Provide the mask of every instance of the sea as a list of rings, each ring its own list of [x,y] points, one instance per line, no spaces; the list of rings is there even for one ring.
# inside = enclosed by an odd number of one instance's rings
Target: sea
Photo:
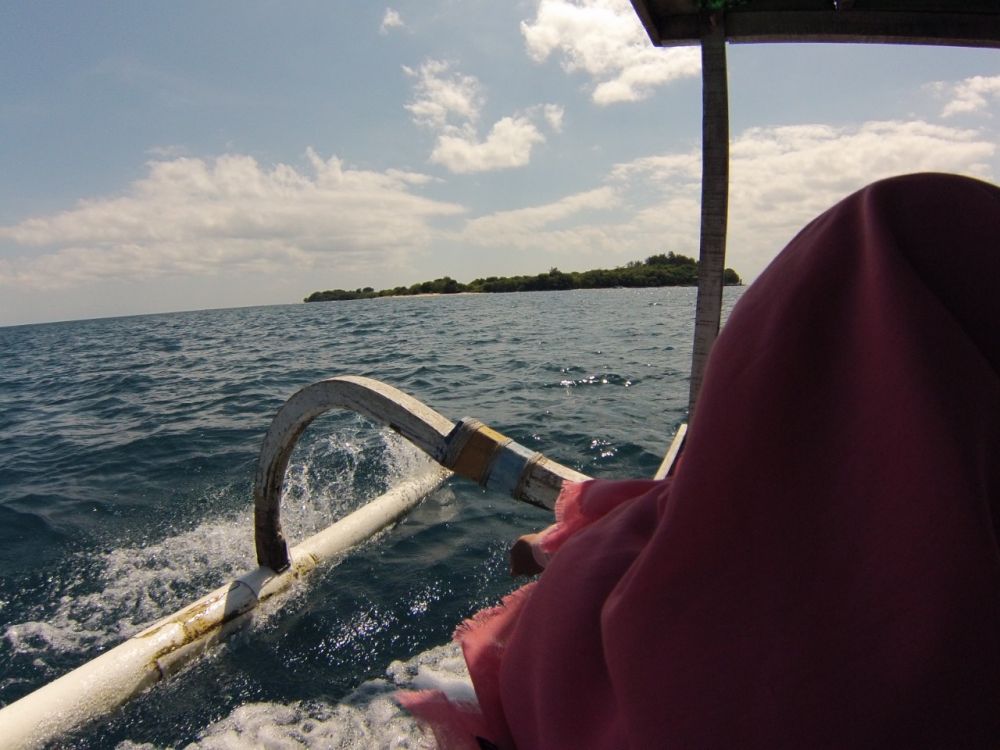
[[[300,387],[345,373],[372,377],[402,389],[453,420],[469,415],[561,463],[597,478],[652,476],[676,428],[685,420],[695,296],[691,287],[404,297],[173,313],[0,328],[0,706],[7,705],[253,567],[252,482],[263,435],[279,406]],[[468,690],[451,636],[457,623],[519,586],[508,575],[507,550],[515,537],[548,525],[551,514],[453,477],[395,526],[303,580],[289,593],[262,607],[245,630],[111,716],[58,741],[59,748],[430,748],[430,737],[397,708],[391,697],[399,687]],[[319,417],[300,439],[286,476],[281,520],[291,544],[317,531],[427,466],[428,459],[398,436],[347,411]],[[730,309],[742,289],[726,288],[724,309]]]

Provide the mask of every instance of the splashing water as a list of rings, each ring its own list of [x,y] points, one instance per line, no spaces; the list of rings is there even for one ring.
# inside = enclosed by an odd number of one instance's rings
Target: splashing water
[[[53,656],[84,654],[109,648],[216,587],[256,567],[252,536],[252,511],[248,510],[203,521],[196,527],[148,544],[123,546],[80,559],[74,575],[63,583],[64,592],[44,620],[30,620],[6,626],[2,638],[15,660],[29,658],[35,668],[51,672],[63,663]],[[366,461],[377,465],[376,480],[371,480],[371,466],[365,467],[369,480],[364,484],[380,486],[384,490],[400,479],[430,467],[430,460],[404,440],[386,430],[375,432],[362,424],[346,439],[329,434],[295,452],[288,471],[282,499],[283,523],[290,539],[297,541],[326,527],[370,498],[358,496],[360,469]]]
[[[315,701],[298,701],[290,703],[260,702],[241,705],[224,718],[204,728],[196,741],[185,746],[185,750],[242,750],[248,747],[265,747],[271,750],[299,750],[306,748],[321,750],[355,750],[359,748],[381,748],[387,750],[430,750],[436,746],[430,733],[405,713],[392,698],[396,690],[441,690],[455,699],[474,703],[475,697],[461,653],[455,643],[425,651],[407,662],[395,661],[387,669],[385,678],[367,681],[337,704]],[[149,743],[141,744],[126,741],[117,745],[117,750],[158,750],[157,746]]]

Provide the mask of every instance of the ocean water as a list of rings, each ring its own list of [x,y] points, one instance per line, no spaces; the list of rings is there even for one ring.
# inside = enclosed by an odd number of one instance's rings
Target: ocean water
[[[333,375],[354,374],[383,379],[455,420],[469,415],[575,469],[600,477],[650,476],[685,414],[695,290],[663,288],[381,299],[181,313],[0,328],[0,705],[6,705],[253,566],[252,481],[261,439],[279,405],[301,386]],[[548,524],[549,514],[453,478],[396,526],[307,580],[257,615],[249,628],[166,683],[156,686],[112,717],[60,742],[60,748],[425,747],[428,739],[395,708],[390,695],[397,685],[467,690],[457,652],[447,645],[456,623],[515,588],[507,573],[506,550],[514,537]],[[345,411],[318,418],[302,437],[287,474],[282,520],[291,543],[317,531],[420,468],[427,460],[402,439]],[[727,310],[741,290],[726,289]]]

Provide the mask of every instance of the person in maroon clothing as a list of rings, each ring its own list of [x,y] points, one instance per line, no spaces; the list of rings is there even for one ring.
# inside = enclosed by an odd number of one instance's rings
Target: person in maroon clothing
[[[959,176],[921,174],[880,181],[847,198],[809,224],[741,297],[714,348],[683,458],[674,478],[662,481],[593,481],[564,488],[554,525],[534,541],[546,570],[501,606],[478,615],[458,631],[476,691],[477,704],[452,704],[436,693],[404,695],[403,704],[431,723],[443,748],[769,748],[1000,747],[1000,188]]]

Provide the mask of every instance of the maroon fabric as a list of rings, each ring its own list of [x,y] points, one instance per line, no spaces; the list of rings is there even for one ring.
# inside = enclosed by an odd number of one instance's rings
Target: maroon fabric
[[[997,542],[1000,507],[1000,190],[984,183],[947,175],[916,175],[879,182],[847,198],[804,229],[740,299],[712,354],[682,465],[673,479],[658,483],[588,483],[572,490],[572,508],[597,508],[562,542],[536,584],[459,631],[480,702],[479,726],[499,748],[734,748],[1000,747],[1000,553]],[[415,711],[443,705],[431,695],[410,702]]]

